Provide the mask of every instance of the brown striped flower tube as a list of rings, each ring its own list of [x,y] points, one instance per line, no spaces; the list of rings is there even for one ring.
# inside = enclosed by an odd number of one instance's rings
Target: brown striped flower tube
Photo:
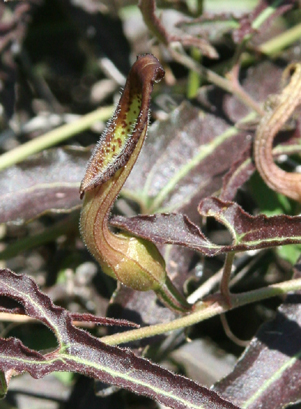
[[[110,276],[115,278],[123,284],[135,290],[144,291],[153,290],[165,305],[178,312],[185,312],[190,311],[192,307],[173,285],[166,273],[165,262],[157,248],[152,242],[123,233],[113,233],[108,226],[108,222],[111,209],[123,185],[130,173],[136,161],[146,136],[148,126],[151,95],[154,83],[160,81],[164,76],[164,71],[158,60],[152,54],[140,55],[131,69],[123,92],[112,119],[108,124],[93,152],[80,188],[80,196],[84,198],[80,221],[80,228],[83,239],[88,249],[100,265],[103,271]]]

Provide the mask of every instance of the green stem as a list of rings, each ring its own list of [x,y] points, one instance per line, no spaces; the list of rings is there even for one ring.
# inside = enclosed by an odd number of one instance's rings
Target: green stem
[[[4,372],[0,371],[0,399],[2,399],[6,396],[8,387],[7,381],[5,376]]]
[[[232,93],[232,87],[230,81],[226,79],[212,71],[206,68],[200,64],[195,61],[187,55],[179,52],[170,46],[169,50],[172,56],[176,61],[185,66],[189,69],[194,71],[200,74],[204,78],[221,88],[230,93]]]
[[[42,232],[38,234],[26,237],[18,240],[8,245],[5,249],[0,252],[0,260],[8,260],[22,252],[38,246],[42,246],[44,244],[54,240],[63,235],[66,235],[73,231],[77,233],[78,227],[78,219],[79,217],[78,212],[73,212],[71,215],[59,222],[50,227],[47,228]]]
[[[168,323],[159,324],[151,326],[112,335],[101,338],[102,342],[111,345],[116,345],[146,338],[193,325],[212,317],[218,315],[227,311],[253,302],[257,302],[272,297],[285,294],[289,292],[301,290],[301,279],[296,279],[272,285],[245,293],[237,294],[231,294],[230,299],[232,307],[230,308],[227,304],[222,305],[218,303],[208,304],[204,303],[200,303],[196,311],[190,314],[174,320]]]
[[[0,171],[25,159],[29,156],[57,144],[91,127],[95,123],[99,121],[104,121],[111,117],[113,109],[112,105],[107,107],[100,108],[82,117],[78,120],[55,129],[45,134],[19,146],[12,150],[7,152],[0,156]]]
[[[262,108],[258,104],[248,93],[246,93],[242,87],[234,87],[231,81],[227,79],[204,67],[185,54],[179,52],[169,47],[169,50],[172,56],[176,61],[190,69],[195,71],[210,82],[230,93],[234,95],[242,102],[247,106],[262,116],[263,112]]]
[[[200,74],[193,70],[190,70],[189,75],[188,73],[187,90],[187,97],[188,99],[192,99],[196,97],[199,89],[200,88],[201,80]],[[194,47],[192,47],[191,52],[191,56],[195,61],[200,62],[202,56],[201,52],[198,48]]]
[[[300,39],[301,35],[301,23],[285,31],[277,36],[272,38],[272,39],[260,45],[258,48],[259,51],[267,55],[272,55],[281,51],[285,48],[292,44],[294,42]]]
[[[252,24],[252,28],[256,30],[258,30],[263,23],[273,14],[279,5],[280,5],[285,2],[282,0],[275,0],[272,4],[264,9],[253,22]]]
[[[158,297],[164,304],[170,306],[171,310],[177,311],[183,313],[183,311],[188,312],[193,309],[193,305],[188,303],[184,296],[182,296],[175,287],[167,275],[164,285],[160,286],[158,290],[155,291]]]

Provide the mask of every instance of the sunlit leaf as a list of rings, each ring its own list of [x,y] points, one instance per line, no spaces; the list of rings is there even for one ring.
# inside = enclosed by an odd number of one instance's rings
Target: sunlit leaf
[[[258,4],[256,8],[250,13],[242,17],[240,21],[240,27],[233,32],[233,38],[235,42],[240,43],[244,40],[245,37],[255,33],[259,30],[267,30],[267,29],[276,17],[281,15],[292,8],[296,0],[282,1],[276,1],[268,3],[264,0],[261,0]],[[259,24],[261,20],[264,24]],[[265,14],[266,18],[262,18]]]
[[[193,221],[198,219],[196,207],[201,199],[211,195],[220,189],[222,185],[222,177],[244,149],[248,143],[245,133],[229,126],[225,121],[217,116],[203,112],[184,102],[180,107],[175,109],[166,120],[156,122],[151,126],[147,140],[134,168],[125,185],[124,194],[140,203],[144,214],[164,211],[180,211],[188,215]]]
[[[281,79],[283,68],[274,62],[268,61],[263,61],[263,62],[242,71],[241,77],[242,75],[241,83],[245,91],[258,103],[264,103],[267,99],[269,95],[279,93],[279,86]],[[244,103],[231,94],[224,95],[223,106],[224,110],[229,119],[235,123],[243,119],[251,110]],[[251,131],[249,129],[249,134],[252,135],[254,130],[254,125]]]
[[[41,293],[33,280],[26,276],[17,275],[4,268],[0,273],[0,294],[13,299],[22,304],[26,314],[41,321],[53,331],[59,344],[57,349],[44,355],[25,346],[17,338],[0,339],[0,370],[7,375],[12,369],[20,373],[25,371],[35,378],[39,378],[54,371],[71,371],[81,373],[105,382],[122,387],[143,395],[149,396],[170,407],[178,409],[196,408],[215,409],[236,409],[234,405],[220,398],[216,394],[186,378],[172,373],[144,359],[137,357],[129,350],[107,345],[83,330],[74,327],[71,322],[70,313],[65,309],[55,306],[45,294]]]
[[[114,218],[111,223],[116,226],[138,236],[155,242],[161,244],[175,244],[188,247],[209,256],[213,256],[221,253],[225,253],[231,251],[241,251],[258,249],[288,244],[301,243],[301,216],[286,216],[282,215],[278,216],[268,217],[264,215],[252,216],[247,213],[237,204],[233,202],[224,202],[217,198],[210,197],[203,200],[199,206],[199,211],[202,216],[213,217],[219,222],[225,225],[231,235],[233,240],[231,244],[222,246],[214,244],[207,239],[196,224],[191,222],[186,215],[178,214],[161,214],[149,216],[138,216],[130,218],[126,218],[119,216]]]
[[[86,164],[90,155],[90,149],[76,148],[60,148],[45,151],[5,170],[0,173],[0,189],[2,193],[0,200],[0,222],[14,222],[21,223],[29,219],[34,218],[48,211],[63,212],[67,212],[76,207],[80,206],[79,191],[80,180],[83,176]]]
[[[301,400],[301,380],[300,376],[301,366],[301,292],[287,296],[286,300],[279,309],[275,318],[262,326],[237,364],[233,372],[224,379],[215,385],[214,389],[226,398],[231,397],[240,408],[256,409],[262,407],[266,409],[279,409]],[[300,264],[295,267],[300,277],[301,266]]]

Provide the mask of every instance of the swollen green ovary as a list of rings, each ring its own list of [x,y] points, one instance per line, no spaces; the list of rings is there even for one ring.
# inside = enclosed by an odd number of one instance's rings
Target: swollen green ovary
[[[164,261],[152,243],[123,234],[113,235],[111,232],[111,240],[109,240],[114,246],[116,251],[120,253],[121,256],[118,263],[114,265],[113,269],[120,282],[129,287],[135,290],[141,291],[156,290],[159,288],[161,283],[164,282],[166,277]]]

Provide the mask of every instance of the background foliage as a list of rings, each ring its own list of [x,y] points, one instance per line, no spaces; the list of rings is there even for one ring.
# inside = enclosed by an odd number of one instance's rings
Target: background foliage
[[[300,1],[166,0],[147,1],[118,1],[29,0],[20,2],[0,2],[0,238],[1,273],[0,278],[0,365],[2,372],[2,408],[140,408],[193,408],[299,408],[301,396],[300,366],[301,322],[300,291],[286,297],[282,294],[301,286],[266,286],[300,278],[300,205],[270,190],[256,173],[252,157],[252,143],[258,122],[268,107],[270,95],[281,92],[281,75],[287,65],[300,60],[301,14]],[[152,101],[151,126],[142,152],[115,205],[111,224],[156,242],[164,256],[169,274],[176,286],[193,302],[218,290],[226,254],[236,253],[230,285],[232,293],[239,294],[234,309],[213,306],[210,319],[198,316],[189,323],[161,305],[152,292],[140,293],[118,285],[103,273],[84,247],[78,232],[80,201],[78,191],[91,151],[111,114],[135,55],[151,51],[160,60],[166,71],[165,81],[155,86]],[[300,122],[297,113],[277,137],[273,153],[278,164],[285,170],[297,170],[300,165]],[[136,337],[128,335],[130,322],[143,327]],[[17,373],[28,372],[10,380],[12,367]],[[126,342],[127,349],[114,346]],[[241,292],[249,294],[249,299],[240,297]]]

